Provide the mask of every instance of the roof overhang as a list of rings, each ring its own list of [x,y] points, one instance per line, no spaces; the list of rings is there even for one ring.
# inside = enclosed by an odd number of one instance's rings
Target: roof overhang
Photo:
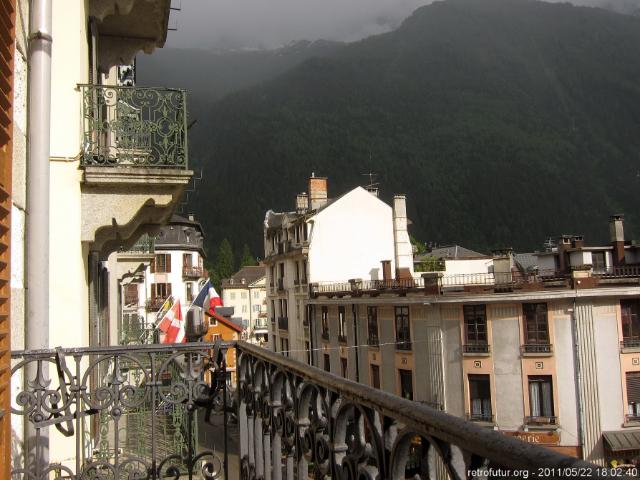
[[[603,432],[603,437],[608,449],[612,452],[618,452],[634,450],[640,450],[640,430],[633,430],[615,431]]]

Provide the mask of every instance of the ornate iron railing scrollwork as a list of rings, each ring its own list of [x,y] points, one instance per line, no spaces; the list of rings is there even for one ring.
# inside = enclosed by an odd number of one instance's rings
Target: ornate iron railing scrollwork
[[[238,411],[240,435],[241,476],[242,480],[343,479],[373,480],[407,478],[441,479],[491,478],[490,468],[503,477],[511,478],[508,472],[535,472],[539,468],[552,468],[559,472],[564,468],[589,468],[598,479],[596,467],[580,460],[488,430],[430,407],[361,385],[269,351],[243,342],[238,344]]]
[[[75,452],[63,451],[64,458],[72,459],[59,463],[46,464],[45,458],[37,458],[42,449],[36,449],[35,459],[25,454],[25,465],[16,465],[12,473],[12,479],[42,480],[46,479],[101,480],[177,478],[182,475],[192,478],[213,480],[221,476],[224,465],[214,450],[198,450],[194,434],[197,411],[204,411],[207,417],[213,411],[220,412],[227,402],[219,396],[227,392],[225,352],[234,344],[216,344],[217,359],[211,356],[215,344],[197,343],[174,345],[135,345],[115,347],[46,350],[27,352],[14,352],[12,374],[14,380],[24,375],[26,389],[16,395],[12,403],[12,414],[21,416],[34,427],[38,439],[42,429],[54,426],[65,436],[75,437]],[[175,435],[184,435],[186,448],[164,454],[156,443],[163,415],[171,415],[177,407],[186,410],[186,423],[173,427]],[[143,448],[135,448],[127,437],[135,433],[143,439]],[[205,383],[204,370],[210,367],[212,382]],[[50,429],[51,443],[55,442],[55,433]],[[167,424],[172,425],[172,419],[166,418]],[[141,416],[145,417],[141,423],[136,420]]]
[[[82,91],[83,143],[80,163],[85,166],[128,167],[158,167],[186,169],[188,161],[186,92],[178,89],[100,85],[79,85]]]

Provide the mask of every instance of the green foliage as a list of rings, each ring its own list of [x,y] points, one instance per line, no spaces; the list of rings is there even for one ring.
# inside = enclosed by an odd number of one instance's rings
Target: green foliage
[[[415,270],[417,272],[433,272],[444,271],[445,266],[443,261],[433,256],[429,255],[424,258],[423,261],[416,265]]]
[[[230,243],[226,237],[221,242],[218,248],[211,277],[212,282],[217,289],[219,289],[222,279],[231,277],[235,272],[234,257],[233,250]]]
[[[412,235],[410,233],[410,241],[412,245],[414,248],[414,253],[418,255],[423,254],[427,252],[427,248],[424,242],[422,242],[417,239]]]
[[[192,158],[203,165],[207,183],[216,188],[201,188],[189,198],[210,239],[228,235],[240,244],[246,242],[254,252],[262,252],[263,224],[265,210],[291,211],[296,193],[306,189],[306,179],[312,171],[329,177],[329,196],[335,197],[363,182],[362,172],[377,172],[383,201],[399,191],[407,195],[408,214],[415,236],[442,244],[458,243],[481,252],[506,243],[521,251],[539,248],[545,237],[565,233],[585,234],[589,242],[607,242],[607,215],[618,211],[626,213],[628,238],[640,235],[640,220],[636,207],[640,202],[640,82],[640,62],[636,46],[640,45],[640,18],[566,4],[518,0],[446,0],[418,9],[398,30],[339,48],[329,56],[308,60],[278,78],[224,98],[198,124],[199,136],[191,139]]]
[[[252,254],[248,245],[245,242],[242,252],[240,262],[240,268],[247,266],[254,266],[258,264],[255,257]]]

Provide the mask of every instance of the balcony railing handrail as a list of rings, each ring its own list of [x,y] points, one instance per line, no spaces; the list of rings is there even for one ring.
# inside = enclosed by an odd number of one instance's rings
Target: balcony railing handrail
[[[295,386],[296,398],[309,392],[318,392],[322,399],[337,398],[336,405],[326,404],[322,408],[331,411],[335,406],[338,418],[348,405],[353,405],[356,411],[372,410],[381,424],[384,416],[404,426],[403,438],[413,439],[417,436],[437,439],[440,445],[448,445],[448,449],[463,449],[494,464],[507,468],[533,470],[546,467],[575,467],[594,468],[592,464],[531,444],[515,439],[421,404],[338,376],[259,347],[242,342],[237,345],[240,355],[238,366],[240,401],[240,422],[246,424],[247,418],[242,412],[257,412],[250,415],[261,415],[262,405],[268,405],[270,410],[275,409],[274,414],[295,426],[303,424],[297,422],[297,416],[308,400],[301,404],[302,400],[294,400],[292,405],[288,406],[286,393],[290,387],[286,382],[292,381]],[[457,466],[451,461],[448,466],[461,478],[470,478],[465,462],[461,461]],[[254,468],[255,456],[250,460],[247,454],[241,451],[242,461],[246,468]],[[274,373],[263,387],[264,377],[256,377],[261,371]],[[341,444],[345,440],[331,437],[328,445]],[[395,478],[390,472],[383,471],[378,473],[383,478]],[[295,439],[298,433],[291,431],[281,435]],[[307,444],[307,433],[314,431],[305,426],[305,444]],[[310,444],[314,446],[316,440],[311,433]],[[334,436],[338,436],[334,427],[329,430]],[[337,421],[333,414],[329,417],[331,422]],[[459,459],[465,458],[464,452],[460,451]],[[305,417],[304,425],[308,425],[309,417]],[[380,462],[377,467],[381,469],[384,462]],[[325,435],[322,431],[314,435]],[[262,430],[255,435],[262,436]],[[449,462],[453,455],[448,454]],[[252,445],[250,436],[248,445]]]
[[[187,116],[186,93],[183,89],[89,84],[79,84],[83,98],[82,107],[83,130],[81,166],[127,167],[148,167],[186,169],[188,161]]]

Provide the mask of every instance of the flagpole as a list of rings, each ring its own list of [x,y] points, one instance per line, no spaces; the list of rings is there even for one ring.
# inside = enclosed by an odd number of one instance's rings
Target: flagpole
[[[171,294],[163,303],[161,308],[156,313],[156,318],[154,322],[154,331],[157,329],[160,322],[157,320],[161,320],[162,317],[158,318],[160,314],[164,309],[164,307],[167,302],[167,301],[171,300],[171,305],[167,311],[173,306],[173,297]]]

